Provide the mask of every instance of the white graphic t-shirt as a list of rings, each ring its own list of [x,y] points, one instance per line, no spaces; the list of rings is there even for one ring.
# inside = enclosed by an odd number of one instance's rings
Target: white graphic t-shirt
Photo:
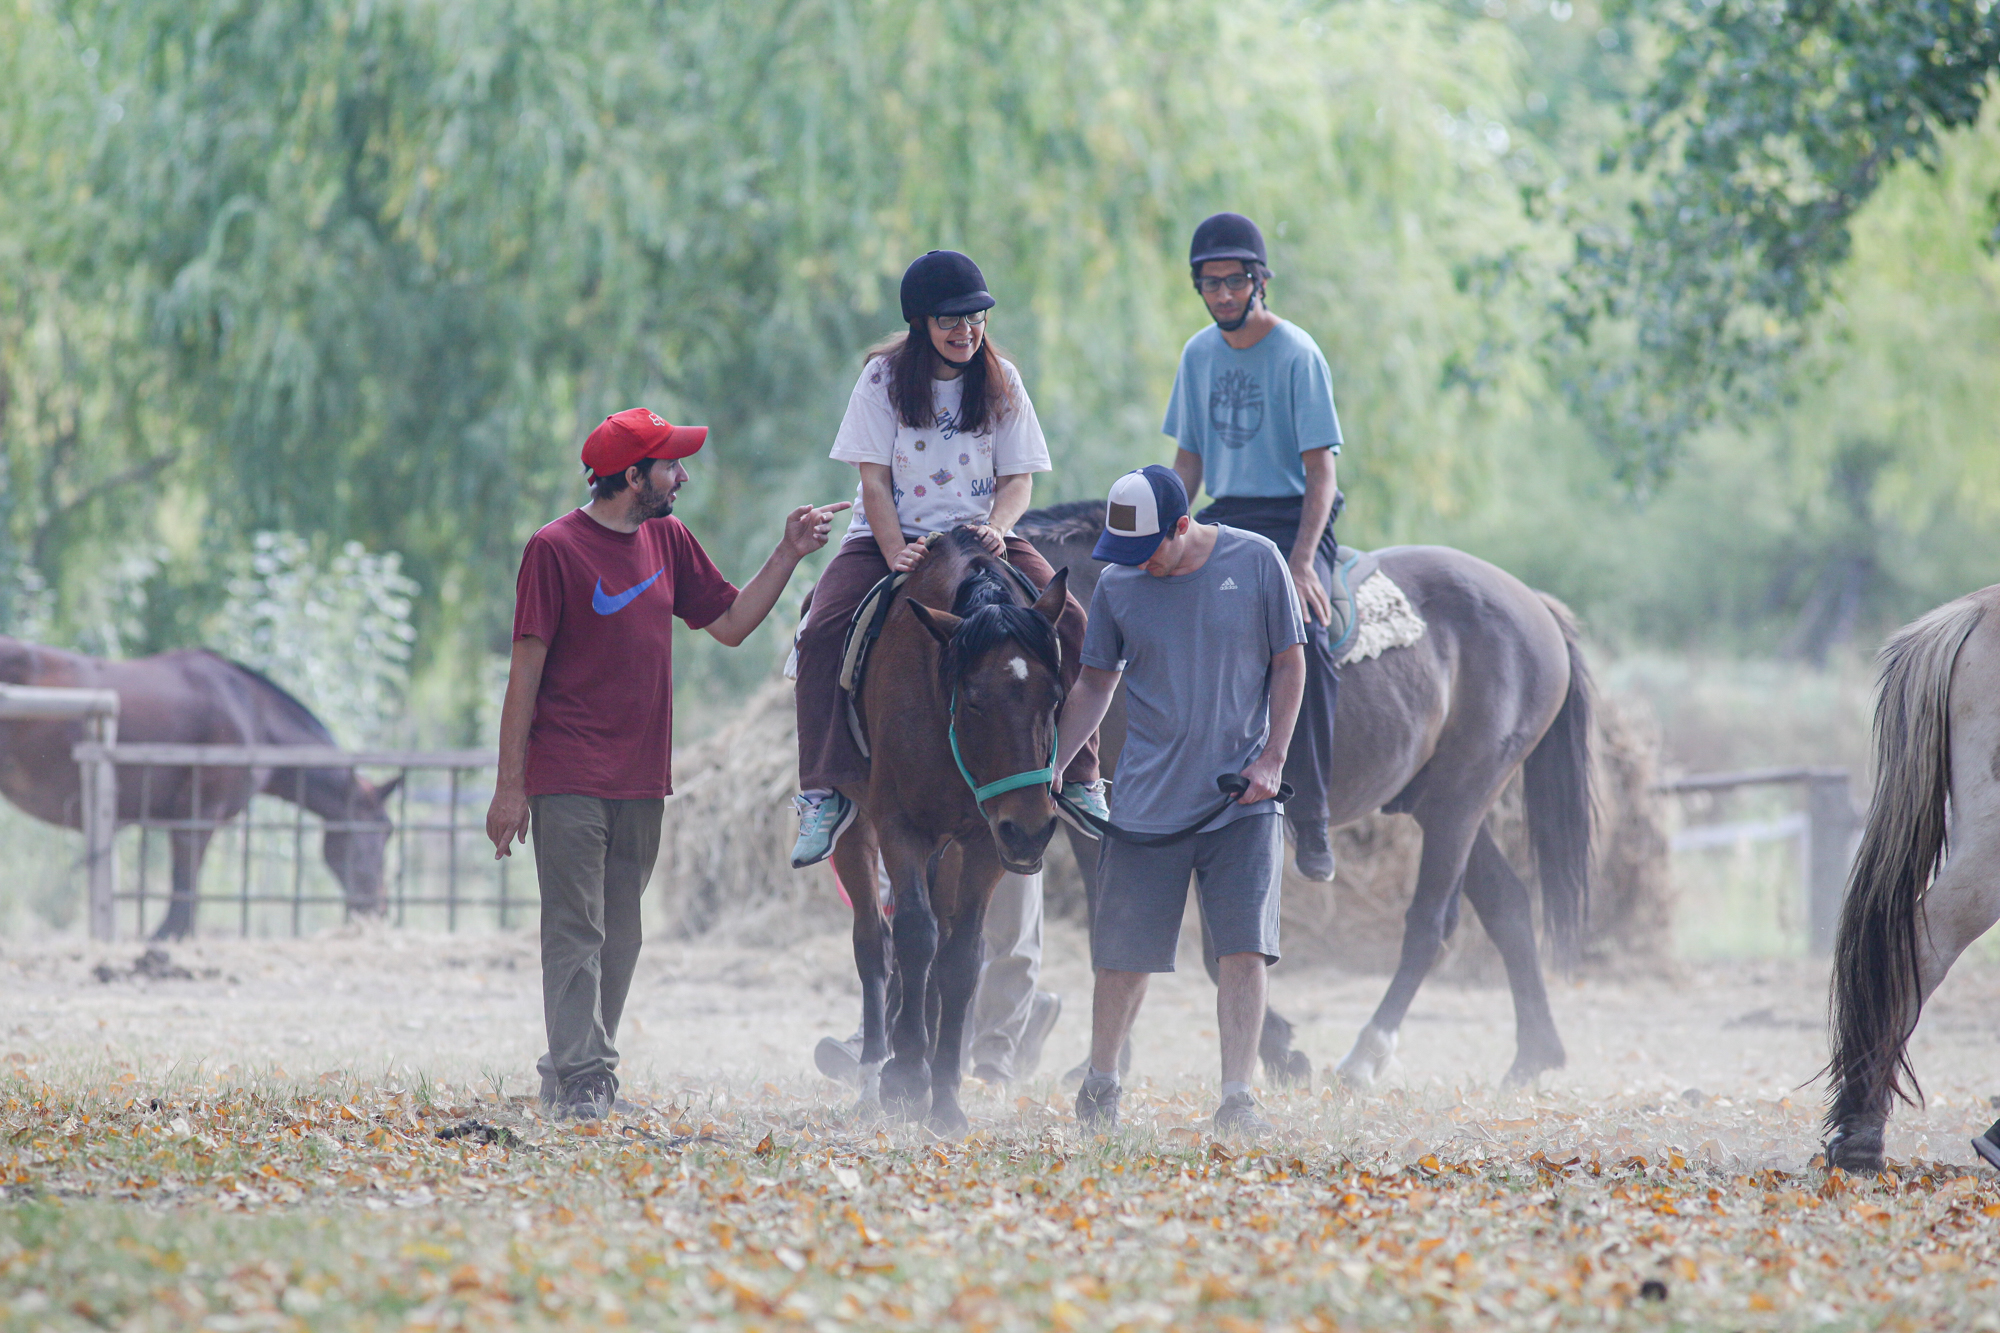
[[[1014,401],[999,423],[989,420],[979,436],[959,431],[963,378],[933,381],[934,421],[920,428],[901,424],[889,399],[889,367],[880,357],[866,365],[853,391],[830,456],[837,461],[890,465],[894,503],[905,536],[912,538],[964,524],[985,522],[991,516],[996,477],[1051,471],[1048,447],[1016,367],[1003,361]],[[859,486],[846,538],[871,535]]]

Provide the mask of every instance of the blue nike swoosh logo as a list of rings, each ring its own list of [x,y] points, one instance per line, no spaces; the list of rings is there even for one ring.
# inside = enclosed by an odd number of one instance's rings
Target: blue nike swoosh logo
[[[593,591],[592,608],[597,614],[607,616],[622,610],[654,583],[665,572],[663,568],[643,582],[619,594],[607,595],[603,588],[601,578],[598,579]]]

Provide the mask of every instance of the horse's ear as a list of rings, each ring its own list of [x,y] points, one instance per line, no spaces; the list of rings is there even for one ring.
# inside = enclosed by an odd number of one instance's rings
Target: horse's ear
[[[948,644],[962,623],[962,618],[945,611],[930,608],[912,599],[905,602],[919,621],[940,644]]]
[[[1057,622],[1065,606],[1067,594],[1067,582],[1069,570],[1067,566],[1058,572],[1034,604],[1034,609],[1053,625]]]
[[[400,788],[407,777],[407,773],[403,773],[376,788],[374,795],[378,803],[385,805],[396,790]]]

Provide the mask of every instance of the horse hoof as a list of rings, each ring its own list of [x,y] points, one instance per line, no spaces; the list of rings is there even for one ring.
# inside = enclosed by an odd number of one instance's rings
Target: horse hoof
[[[931,1100],[931,1080],[927,1062],[920,1061],[908,1063],[892,1058],[879,1072],[879,1087],[881,1102],[890,1113],[907,1120],[921,1119],[927,1113]]]
[[[970,1129],[969,1119],[955,1102],[945,1101],[934,1097],[932,1108],[926,1122],[928,1128],[940,1138],[952,1141],[962,1140]]]
[[[1311,1061],[1303,1052],[1293,1049],[1263,1059],[1264,1070],[1272,1086],[1277,1089],[1292,1088],[1310,1090],[1313,1067]]]
[[[1881,1126],[1866,1126],[1858,1128],[1838,1125],[1828,1137],[1825,1147],[1828,1170],[1837,1168],[1856,1174],[1880,1172],[1884,1164],[1884,1132]]]
[[[1362,1029],[1352,1050],[1336,1066],[1336,1074],[1346,1086],[1358,1091],[1370,1090],[1381,1080],[1395,1051],[1398,1038],[1395,1032],[1385,1032],[1371,1024]]]
[[[1565,1067],[1566,1057],[1560,1050],[1552,1057],[1545,1054],[1532,1055],[1525,1051],[1518,1053],[1515,1061],[1503,1078],[1501,1085],[1504,1090],[1516,1090],[1531,1085],[1544,1073]]]

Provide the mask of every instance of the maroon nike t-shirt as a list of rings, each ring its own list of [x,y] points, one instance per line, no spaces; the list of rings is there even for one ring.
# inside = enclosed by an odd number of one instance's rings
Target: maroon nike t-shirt
[[[525,789],[528,795],[569,794],[614,799],[649,799],[671,795],[672,617],[679,616],[691,629],[705,628],[732,605],[739,590],[724,578],[679,518],[650,519],[631,534],[615,532],[578,509],[537,531],[525,547],[518,578],[514,638],[535,637],[549,646],[527,744]]]

